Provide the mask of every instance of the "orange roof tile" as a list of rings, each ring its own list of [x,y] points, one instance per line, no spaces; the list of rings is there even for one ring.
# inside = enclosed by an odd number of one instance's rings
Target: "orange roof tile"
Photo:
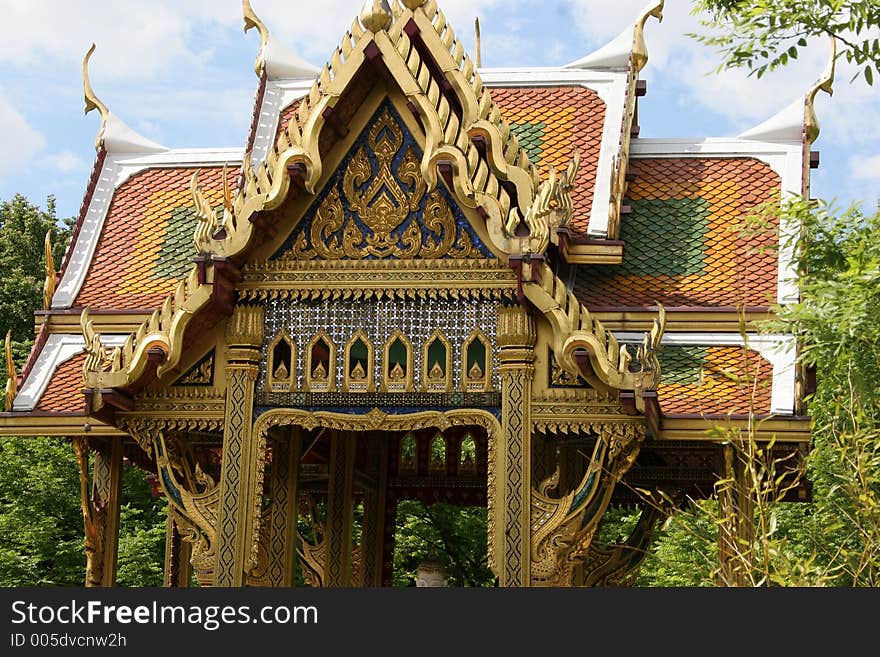
[[[771,409],[772,365],[755,351],[736,346],[676,346],[663,346],[659,354],[662,376],[658,392],[659,403],[664,414],[682,413],[689,414],[746,414],[752,411],[756,414],[769,414]]]
[[[188,272],[194,255],[193,242],[195,212],[190,190],[192,174],[198,169],[200,184],[208,199],[217,204],[222,203],[222,167],[151,168],[132,176],[116,190],[86,278],[74,306],[89,306],[94,309],[129,309],[152,308],[158,306]],[[234,188],[240,168],[230,167],[227,174],[230,186]]]
[[[556,87],[491,87],[491,96],[532,161],[545,171],[551,164],[559,172],[569,163],[575,149],[580,149],[581,159],[576,186],[572,194],[575,215],[571,225],[575,231],[586,233],[588,227],[601,145],[606,106],[595,91],[583,87],[560,86]]]
[[[629,171],[638,177],[629,187],[627,202],[633,210],[622,218],[621,238],[627,244],[623,264],[614,266],[579,266],[575,286],[576,294],[588,307],[641,307],[660,303],[668,307],[753,306],[766,306],[775,302],[777,291],[776,219],[771,219],[766,230],[747,234],[741,230],[741,223],[757,204],[771,200],[780,188],[780,177],[766,164],[750,158],[707,158],[634,159],[630,163]]]
[[[34,410],[40,412],[71,413],[84,412],[85,404],[81,390],[83,386],[82,380],[83,364],[87,355],[85,353],[76,355],[59,365]]]

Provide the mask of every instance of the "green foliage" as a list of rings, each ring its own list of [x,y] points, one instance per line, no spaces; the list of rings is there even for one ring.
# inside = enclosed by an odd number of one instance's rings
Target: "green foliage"
[[[33,333],[33,311],[42,307],[42,293],[45,270],[44,241],[47,231],[52,231],[55,266],[59,268],[69,234],[70,219],[65,226],[59,226],[56,214],[54,197],[48,197],[45,211],[20,195],[16,195],[9,201],[0,202],[0,271],[4,272],[0,280],[0,315],[3,334],[11,328],[14,338],[21,340],[30,338]]]
[[[721,68],[745,67],[760,77],[767,72],[786,65],[798,56],[811,37],[837,37],[840,54],[848,61],[859,65],[867,85],[871,85],[880,65],[880,41],[877,30],[880,26],[880,4],[875,0],[695,0],[693,13],[708,15],[700,22],[714,32],[708,35],[690,35],[703,43],[717,48],[723,57]]]
[[[153,497],[151,487],[143,471],[135,467],[125,467],[123,473],[123,504],[120,513],[119,548],[117,580],[118,585],[133,587],[162,586],[164,559],[167,509],[167,503],[165,497]]]
[[[83,586],[86,563],[83,548],[83,521],[80,503],[78,471],[70,444],[62,439],[32,438],[0,438],[0,586]]]
[[[427,506],[417,501],[404,500],[398,504],[397,529],[394,554],[394,586],[415,586],[417,566],[430,555],[442,562],[448,574],[448,584],[453,587],[492,586],[495,579],[488,567],[486,558],[487,516],[486,509],[481,507],[461,507],[438,503]]]

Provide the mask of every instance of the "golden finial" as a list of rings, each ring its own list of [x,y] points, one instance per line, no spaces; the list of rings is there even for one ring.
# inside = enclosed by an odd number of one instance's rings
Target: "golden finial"
[[[646,7],[635,23],[633,35],[632,62],[636,73],[642,70],[647,63],[648,59],[648,54],[647,47],[644,36],[644,31],[646,23],[649,17],[653,16],[662,22],[663,16],[663,12],[665,0],[657,0],[655,3]]]
[[[51,306],[53,296],[56,288],[57,276],[54,259],[51,238],[51,230],[46,233],[44,242],[45,264],[45,277],[43,289],[43,310],[49,310]]]
[[[245,33],[252,28],[257,28],[261,41],[259,54],[255,62],[255,71],[258,77],[262,76],[265,66],[265,52],[268,41],[269,34],[268,29],[255,13],[249,1],[250,0],[242,0],[244,24],[244,31]]]
[[[82,66],[82,71],[85,106],[85,115],[94,109],[98,109],[101,116],[101,124],[96,139],[95,146],[96,150],[100,150],[106,125],[109,118],[109,111],[104,103],[95,94],[90,83],[88,69],[89,60],[97,46],[93,43],[85,55]]]
[[[392,20],[392,12],[387,0],[365,0],[360,16],[360,19],[365,28],[374,33],[378,32],[388,27]]]
[[[805,100],[805,112],[804,125],[806,141],[808,146],[812,144],[818,137],[820,132],[820,127],[814,106],[815,98],[820,90],[824,91],[830,95],[833,95],[833,86],[837,53],[837,46],[836,37],[831,37],[831,55],[830,60],[824,72],[807,93]]]
[[[5,408],[6,412],[11,412],[13,408],[13,404],[17,391],[17,374],[15,364],[12,356],[11,337],[11,329],[6,334],[5,343],[6,362],[7,376],[5,402]]]
[[[413,11],[425,4],[425,0],[403,0],[403,4],[409,9]]]
[[[481,52],[481,37],[480,24],[479,17],[475,17],[475,42],[476,64],[477,69],[482,67]]]
[[[232,196],[228,180],[228,163],[224,163],[222,175],[223,177],[223,197],[224,207],[227,213],[232,214],[233,210],[233,203]]]

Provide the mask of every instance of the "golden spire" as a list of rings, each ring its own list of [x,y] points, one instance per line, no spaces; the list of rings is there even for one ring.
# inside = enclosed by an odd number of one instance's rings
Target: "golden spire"
[[[404,5],[409,9],[413,11],[425,4],[425,0],[402,0]]]
[[[85,115],[94,109],[98,109],[101,116],[101,124],[96,139],[95,146],[96,150],[100,150],[103,139],[104,133],[109,117],[109,111],[104,103],[95,94],[90,83],[88,69],[89,60],[97,46],[93,43],[85,55],[82,66],[82,71],[85,107]]]
[[[649,17],[653,16],[662,22],[664,5],[665,0],[656,0],[655,3],[646,7],[635,23],[633,34],[633,38],[632,59],[634,68],[637,73],[642,70],[647,63],[648,59],[648,54],[647,47],[644,36],[644,31],[646,23]]]
[[[387,0],[365,0],[364,4],[361,11],[360,19],[365,28],[372,32],[378,32],[388,27],[392,20],[392,12]]]
[[[13,403],[17,393],[17,374],[15,364],[12,356],[11,341],[11,330],[8,330],[5,340],[5,348],[7,376],[5,400],[5,412],[11,412],[13,408]]]
[[[51,237],[51,230],[46,233],[44,242],[45,264],[45,277],[43,289],[43,309],[48,310],[50,309],[57,282],[57,274],[55,266]]]
[[[257,28],[261,41],[259,53],[254,66],[255,72],[258,77],[262,76],[265,66],[265,52],[268,41],[269,33],[266,26],[256,14],[251,6],[249,0],[242,0],[244,24],[244,31],[245,33],[252,28]]]
[[[480,24],[479,17],[475,17],[475,61],[477,69],[482,67],[481,52],[481,37]]]
[[[804,126],[807,145],[811,145],[818,138],[820,130],[818,118],[815,112],[814,104],[816,96],[820,90],[824,91],[830,95],[833,95],[833,86],[837,53],[837,45],[836,38],[831,37],[831,55],[830,60],[823,73],[810,89],[807,94],[805,100]]]

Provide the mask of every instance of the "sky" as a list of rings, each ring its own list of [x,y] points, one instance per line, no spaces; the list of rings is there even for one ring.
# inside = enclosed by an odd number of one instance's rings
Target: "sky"
[[[93,89],[112,112],[141,134],[168,147],[244,147],[258,81],[252,67],[260,45],[256,29],[244,34],[240,0],[0,0],[0,164],[0,201],[20,193],[42,206],[54,194],[59,218],[77,215],[95,155],[94,140],[101,121],[97,112],[83,116],[81,61],[91,43],[98,45],[89,69]],[[641,137],[675,137],[732,136],[765,120],[802,95],[826,67],[830,44],[815,42],[791,65],[759,80],[740,71],[714,72],[720,60],[711,50],[686,35],[703,29],[691,14],[689,0],[667,0],[662,24],[651,18],[645,31],[650,60],[640,77],[647,81],[648,95],[640,100]],[[474,16],[481,18],[483,64],[487,67],[564,65],[602,46],[631,24],[647,0],[438,0],[469,52],[474,52]],[[871,88],[862,81],[850,82],[856,70],[840,61],[833,98],[820,93],[816,106],[822,133],[812,149],[821,151],[821,167],[813,173],[813,196],[836,201],[841,208],[858,201],[872,211],[880,195],[880,87]],[[362,0],[250,0],[256,14],[289,49],[317,66],[324,64],[360,9]]]

